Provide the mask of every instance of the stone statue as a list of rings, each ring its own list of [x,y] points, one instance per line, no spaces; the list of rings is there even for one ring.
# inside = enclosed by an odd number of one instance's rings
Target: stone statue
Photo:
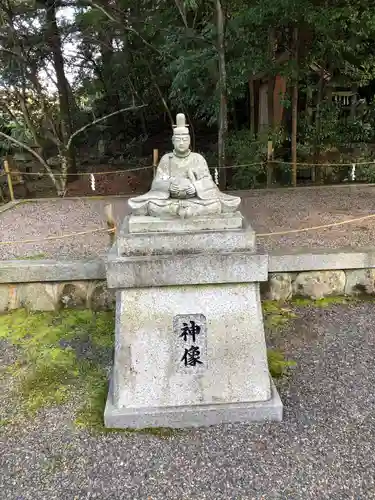
[[[160,161],[150,191],[143,195],[129,199],[129,204],[133,215],[145,215],[164,218],[173,217],[189,218],[194,216],[211,215],[235,212],[241,202],[240,198],[222,193],[214,183],[207,164],[203,156],[190,150],[190,137],[184,114],[177,114],[172,140],[174,147],[173,153],[165,154]]]

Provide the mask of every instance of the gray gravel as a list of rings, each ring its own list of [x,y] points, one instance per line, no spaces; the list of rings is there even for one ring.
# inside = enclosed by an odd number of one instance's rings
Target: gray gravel
[[[86,431],[77,431],[72,428],[69,410],[50,412],[26,427],[0,436],[0,498],[9,500],[70,499],[183,500],[189,499],[232,500],[269,499],[316,500],[374,499],[375,441],[375,371],[374,367],[375,329],[374,302],[363,302],[358,304],[334,306],[327,309],[306,308],[300,310],[298,319],[282,333],[268,333],[269,343],[283,349],[299,363],[292,376],[281,384],[280,391],[285,407],[285,418],[282,423],[261,425],[230,425],[189,431],[164,439],[155,436],[123,433],[92,436]]]
[[[338,186],[334,187],[301,188],[289,190],[284,189],[269,191],[265,190],[241,192],[243,200],[241,210],[248,218],[258,233],[264,233],[327,224],[375,213],[375,186]],[[68,200],[46,201],[21,205],[9,211],[0,214],[0,237],[2,241],[42,238],[51,235],[63,234],[101,227],[105,227],[104,212],[105,203],[110,200],[84,200]],[[375,218],[370,220],[329,229],[291,235],[259,238],[259,244],[267,250],[278,249],[319,248],[360,247],[372,246],[375,238]],[[52,258],[70,258],[93,257],[105,255],[109,240],[107,234],[96,234],[88,236],[82,236],[46,243],[8,245],[0,246],[0,259],[29,256],[43,253]],[[119,223],[127,212],[127,198],[112,198],[115,217]]]

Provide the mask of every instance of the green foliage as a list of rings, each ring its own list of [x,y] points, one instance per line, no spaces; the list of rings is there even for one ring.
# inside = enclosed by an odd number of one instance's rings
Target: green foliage
[[[231,188],[235,189],[244,189],[253,188],[260,184],[264,180],[265,170],[265,161],[267,157],[267,142],[257,141],[250,133],[247,129],[233,133],[229,135],[227,145],[227,153],[231,160],[231,164],[239,165],[234,171]]]
[[[268,144],[268,140],[272,140],[275,150],[279,147],[284,139],[284,135],[282,130],[278,130],[273,132],[265,132],[256,138],[251,135],[248,129],[243,129],[229,135],[227,143],[227,154],[231,161],[231,164],[240,166],[235,168],[231,184],[231,189],[244,189],[255,188],[265,184],[266,178],[266,167]]]
[[[65,71],[69,73],[70,83],[69,96],[72,119],[76,128],[96,118],[133,103],[148,103],[147,118],[143,111],[113,117],[101,125],[77,138],[76,145],[96,144],[98,135],[110,141],[132,142],[161,131],[167,105],[172,115],[178,110],[187,111],[194,121],[203,121],[210,125],[217,124],[219,105],[219,85],[217,35],[215,3],[196,0],[172,2],[161,0],[155,10],[155,3],[147,0],[140,3],[127,0],[98,2],[102,9],[78,1],[69,3],[74,9],[74,18],[62,20],[64,12],[61,2],[55,2],[58,15],[58,30],[63,42],[75,44],[77,51],[64,50]],[[225,46],[228,108],[233,111],[236,100],[247,100],[248,79],[254,75],[284,75],[290,80],[296,76],[296,64],[292,57],[281,57],[290,54],[293,27],[300,28],[299,69],[300,82],[306,81],[313,71],[312,64],[324,67],[344,85],[369,83],[375,76],[375,57],[372,50],[375,38],[375,12],[369,0],[326,2],[311,0],[235,0],[231,2],[222,2],[225,13]],[[10,0],[0,8],[2,47],[0,54],[0,75],[2,82],[0,129],[10,127],[11,136],[30,145],[39,141],[42,147],[57,148],[62,131],[59,101],[55,90],[46,89],[56,75],[40,78],[47,67],[49,72],[54,37],[49,36],[50,27],[46,19],[46,2]],[[360,120],[346,124],[343,131],[333,108],[321,110],[321,125],[318,130],[305,125],[301,119],[299,154],[309,154],[316,145],[324,151],[337,144],[373,140],[374,124]],[[229,138],[229,148],[235,144],[233,164],[264,162],[266,154],[265,142],[257,148],[253,139],[235,134]],[[240,188],[253,187],[264,182],[264,167],[247,167],[234,175],[233,185]],[[275,40],[274,47],[270,47],[271,26]],[[21,105],[26,94],[26,111]]]

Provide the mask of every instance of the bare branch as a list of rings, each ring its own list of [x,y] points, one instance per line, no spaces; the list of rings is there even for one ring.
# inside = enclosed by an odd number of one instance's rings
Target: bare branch
[[[164,57],[164,56],[161,51],[160,51],[146,40],[143,37],[140,33],[133,28],[128,26],[125,26],[124,23],[114,17],[102,6],[94,1],[90,0],[87,0],[87,4],[94,8],[95,8],[101,11],[108,19],[117,24],[121,25],[122,29],[123,29],[130,32],[134,34],[148,47],[159,54],[160,56]]]
[[[188,29],[188,25],[186,16],[183,3],[179,0],[175,0],[175,2],[177,9],[178,9],[184,24],[186,29]]]
[[[43,166],[45,168],[54,184],[55,186],[56,184],[56,180],[50,167],[46,161],[35,151],[27,145],[25,143],[21,142],[7,134],[1,131],[0,132],[0,137],[2,137],[6,139],[10,142],[23,149],[24,149],[34,156]]]
[[[137,106],[133,106],[121,109],[106,115],[95,120],[88,124],[87,124],[76,131],[71,135],[66,146],[67,147],[68,151],[71,146],[73,139],[88,128],[109,118],[115,115],[119,114],[123,112],[137,110],[148,106],[145,104]]]
[[[167,103],[157,82],[153,72],[150,65],[147,60],[146,62],[150,75],[150,76],[155,87],[159,95],[161,101],[166,111],[170,121],[172,128],[173,128],[174,123],[172,115]]]

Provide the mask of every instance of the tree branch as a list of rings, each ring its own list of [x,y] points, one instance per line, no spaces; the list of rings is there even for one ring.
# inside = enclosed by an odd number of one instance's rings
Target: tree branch
[[[172,129],[174,124],[174,123],[172,115],[167,103],[164,97],[153,73],[150,64],[146,61],[145,61],[148,67],[151,79],[158,93],[164,107],[168,115],[171,125]]]
[[[178,9],[184,24],[186,29],[188,29],[188,25],[186,15],[184,11],[184,7],[183,3],[179,0],[175,0],[175,4],[177,8]]]
[[[123,29],[130,32],[134,34],[148,47],[159,54],[160,56],[164,57],[164,56],[161,51],[160,51],[146,40],[143,37],[140,33],[133,28],[126,26],[119,20],[114,17],[102,6],[94,1],[90,0],[86,0],[88,1],[86,3],[92,7],[97,9],[101,11],[108,19],[117,24],[121,25],[122,29]]]
[[[21,142],[7,134],[1,131],[0,132],[0,137],[4,138],[10,142],[23,149],[24,149],[34,156],[44,167],[48,173],[55,186],[56,184],[56,180],[50,167],[46,161],[35,151],[27,145],[25,143]]]
[[[71,146],[73,139],[88,128],[109,118],[113,116],[123,112],[137,110],[148,106],[145,104],[137,106],[133,106],[121,109],[106,115],[97,119],[75,131],[70,137],[66,146],[67,147],[68,151]]]
[[[10,106],[6,103],[1,101],[0,106],[3,106],[8,112],[12,119],[16,122],[19,127],[22,127],[22,125],[21,123],[15,114],[12,110]]]
[[[20,59],[21,59],[26,62],[26,60],[24,56],[16,52],[6,48],[2,47],[0,48],[0,52],[2,52],[6,53],[10,55],[12,55]]]

